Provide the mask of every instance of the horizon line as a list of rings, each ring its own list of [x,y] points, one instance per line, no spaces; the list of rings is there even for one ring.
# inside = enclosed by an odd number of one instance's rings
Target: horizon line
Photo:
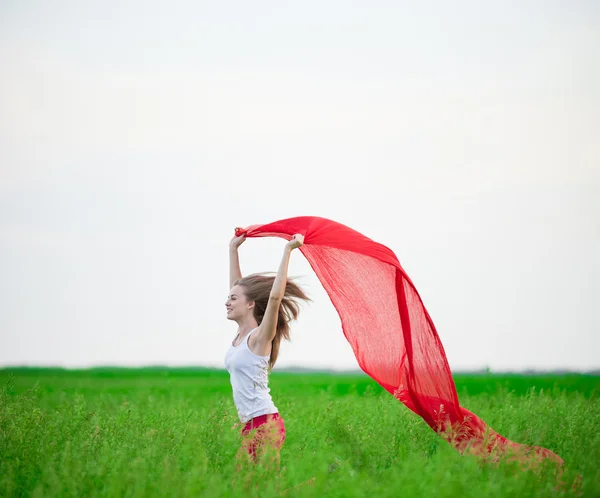
[[[109,364],[86,366],[42,365],[22,365],[0,365],[0,370],[44,370],[86,371],[114,369],[115,370],[146,370],[150,369],[163,370],[205,370],[227,372],[225,368],[221,367],[197,365],[179,365],[175,366],[162,364],[128,365]],[[575,374],[600,375],[600,367],[588,369],[552,368],[539,369],[535,368],[511,369],[493,369],[485,367],[484,368],[462,369],[451,370],[451,374],[523,374],[527,375],[542,374]],[[368,376],[361,368],[351,369],[319,368],[315,367],[290,366],[277,369],[275,373],[310,373],[358,375]]]

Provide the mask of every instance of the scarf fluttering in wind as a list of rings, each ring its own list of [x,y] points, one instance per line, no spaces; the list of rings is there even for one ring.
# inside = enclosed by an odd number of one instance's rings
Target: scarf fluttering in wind
[[[297,217],[237,230],[237,236],[243,233],[248,237],[264,237],[275,236],[290,240],[295,233],[304,234],[304,244],[299,248],[310,264],[330,298],[340,317],[344,334],[352,347],[360,368],[403,404],[423,418],[428,425],[462,453],[466,452],[493,459],[510,453],[520,460],[551,459],[562,465],[562,459],[551,451],[537,446],[531,447],[512,442],[492,430],[478,417],[459,405],[457,393],[444,350],[433,323],[415,287],[391,250],[348,227],[330,220],[318,217]]]

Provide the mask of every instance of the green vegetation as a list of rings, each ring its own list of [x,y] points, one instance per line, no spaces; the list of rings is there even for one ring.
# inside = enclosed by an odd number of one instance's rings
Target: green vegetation
[[[271,380],[272,395],[286,423],[287,437],[281,453],[281,472],[258,465],[236,470],[239,429],[226,372],[202,369],[132,369],[104,368],[78,371],[55,369],[0,369],[0,496],[125,496],[132,497],[163,496],[377,496],[496,497],[505,496],[600,496],[600,377],[581,375],[530,376],[514,375],[457,375],[455,379],[461,404],[478,415],[501,434],[517,442],[544,446],[558,453],[566,462],[560,482],[549,468],[525,472],[506,462],[494,466],[457,453],[422,421],[365,375],[272,373]],[[570,485],[580,475],[582,484],[574,491]]]

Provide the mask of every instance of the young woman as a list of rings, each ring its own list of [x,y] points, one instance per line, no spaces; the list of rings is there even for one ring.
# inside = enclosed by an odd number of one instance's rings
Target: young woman
[[[241,422],[243,443],[239,450],[255,462],[266,449],[274,450],[277,457],[285,438],[284,422],[272,400],[268,383],[268,374],[276,362],[282,337],[289,340],[289,322],[298,317],[300,300],[310,300],[297,285],[286,278],[291,251],[303,244],[303,236],[297,233],[285,246],[279,269],[275,277],[259,274],[242,277],[239,263],[238,248],[245,240],[245,236],[233,237],[230,243],[230,293],[226,302],[227,318],[238,323],[238,332],[225,356],[225,365],[230,374],[234,401]]]

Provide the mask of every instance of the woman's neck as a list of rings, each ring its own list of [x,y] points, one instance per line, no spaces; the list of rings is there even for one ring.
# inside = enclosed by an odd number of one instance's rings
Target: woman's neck
[[[258,324],[254,318],[253,316],[249,319],[238,322],[239,329],[238,327],[238,333],[239,337],[244,337],[254,329],[258,327]]]

